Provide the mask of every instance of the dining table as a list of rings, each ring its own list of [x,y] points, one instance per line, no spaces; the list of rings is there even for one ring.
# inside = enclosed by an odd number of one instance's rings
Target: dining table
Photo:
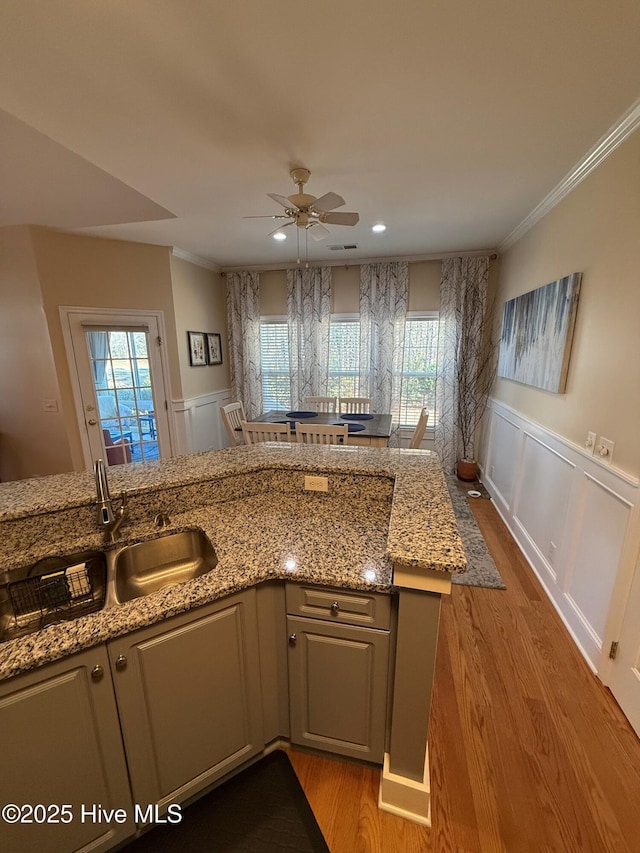
[[[319,412],[308,410],[277,410],[273,409],[262,413],[257,417],[250,420],[254,422],[275,423],[288,423],[294,435],[296,422],[302,422],[311,424],[340,425],[348,424],[348,444],[353,445],[375,447],[388,447],[392,426],[392,417],[390,413],[335,413]]]

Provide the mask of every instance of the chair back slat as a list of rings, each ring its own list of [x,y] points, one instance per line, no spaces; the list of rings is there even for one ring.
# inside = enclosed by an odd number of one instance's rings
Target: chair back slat
[[[299,443],[320,445],[343,444],[347,444],[348,432],[348,425],[335,425],[305,424],[296,421],[296,435]]]
[[[340,398],[339,409],[340,413],[352,413],[354,414],[369,413],[371,405],[371,399],[364,397],[347,397],[343,398]]]
[[[304,398],[303,403],[310,410],[318,412],[335,413],[337,408],[337,397],[321,396],[310,396]]]
[[[243,435],[241,431],[242,421],[246,421],[246,418],[242,402],[236,402],[220,407],[221,418],[230,440],[232,447],[244,443]]]
[[[242,421],[242,431],[246,445],[265,442],[277,441],[292,442],[292,437],[289,424],[282,424],[263,422],[250,422]]]
[[[418,449],[423,439],[428,419],[428,411],[426,407],[421,409],[421,411],[417,425],[409,444],[409,448],[414,449]]]

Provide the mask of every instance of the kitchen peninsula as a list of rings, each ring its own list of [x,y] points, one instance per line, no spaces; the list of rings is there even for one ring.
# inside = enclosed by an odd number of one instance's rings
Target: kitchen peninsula
[[[249,446],[109,469],[112,496],[126,489],[129,514],[115,546],[106,546],[96,521],[95,486],[90,471],[0,485],[0,571],[5,585],[15,570],[52,555],[114,548],[183,530],[203,530],[219,560],[211,571],[187,582],[0,644],[0,718],[8,706],[1,698],[22,690],[29,697],[43,678],[86,659],[82,685],[116,694],[110,701],[120,720],[134,798],[150,797],[161,806],[186,799],[279,742],[291,742],[383,763],[380,807],[428,823],[429,789],[426,741],[441,595],[449,592],[451,572],[464,571],[466,563],[441,466],[436,456],[427,451],[284,445]],[[132,722],[141,715],[136,684],[153,673],[168,678],[171,670],[165,659],[153,659],[169,634],[191,651],[199,675],[185,685],[207,680],[201,673],[223,654],[238,662],[227,674],[231,681],[250,659],[255,661],[255,672],[238,687],[238,710],[229,726],[246,711],[245,725],[231,751],[214,767],[182,775],[171,765],[172,780],[150,778],[147,753],[165,749]],[[224,648],[200,649],[206,636],[216,638],[226,612],[245,633]],[[95,849],[108,849],[137,830],[133,824],[103,838]],[[316,691],[323,701],[311,713],[320,724],[314,732],[305,698]],[[325,481],[326,492],[304,488],[308,476]],[[365,742],[372,730],[380,730],[380,744]],[[344,736],[336,737],[333,726],[344,725]],[[350,671],[363,689],[348,684]],[[70,841],[67,850],[79,849],[81,842]],[[363,708],[369,715],[363,724],[358,715]],[[176,676],[190,666],[181,661]],[[145,711],[153,722],[157,708]]]

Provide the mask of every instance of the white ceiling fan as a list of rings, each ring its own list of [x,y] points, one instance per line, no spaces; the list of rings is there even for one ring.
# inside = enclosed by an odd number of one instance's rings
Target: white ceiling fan
[[[271,193],[266,194],[285,208],[285,213],[262,216],[252,216],[243,218],[269,218],[275,220],[290,220],[274,230],[271,234],[293,224],[310,232],[312,237],[317,240],[321,240],[331,233],[324,225],[329,224],[353,226],[359,221],[359,214],[355,212],[333,212],[335,208],[345,205],[344,199],[335,193],[329,192],[318,198],[302,191],[310,176],[310,171],[302,166],[290,170],[290,174],[299,191],[287,197]]]

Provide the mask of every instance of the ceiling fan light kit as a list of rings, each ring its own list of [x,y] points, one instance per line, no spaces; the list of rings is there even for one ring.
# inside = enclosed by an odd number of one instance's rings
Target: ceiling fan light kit
[[[268,197],[280,204],[284,209],[284,213],[261,216],[244,217],[247,218],[267,218],[281,220],[286,219],[291,220],[281,225],[268,235],[282,240],[284,236],[277,236],[284,227],[295,224],[299,228],[305,229],[316,240],[322,240],[331,233],[324,224],[354,226],[359,220],[359,214],[355,212],[332,212],[346,203],[337,193],[329,192],[318,198],[303,191],[311,173],[306,167],[296,167],[289,172],[299,191],[289,196],[267,193]]]

